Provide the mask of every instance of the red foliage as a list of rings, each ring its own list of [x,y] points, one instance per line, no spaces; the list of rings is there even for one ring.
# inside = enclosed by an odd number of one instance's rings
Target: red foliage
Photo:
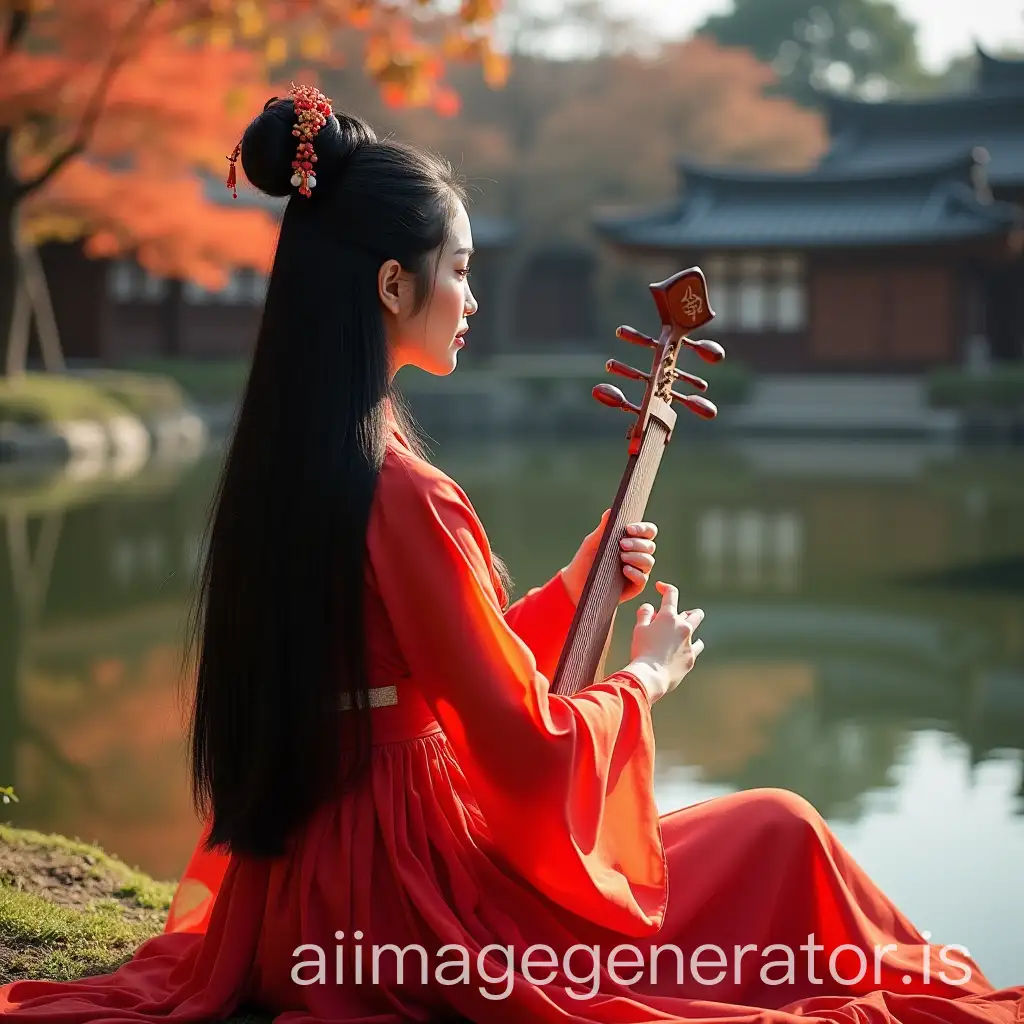
[[[432,0],[417,3],[416,16],[381,0],[27,0],[7,17],[18,30],[13,45],[0,58],[0,139],[8,129],[13,142],[9,164],[0,174],[26,185],[44,179],[29,190],[20,208],[22,227],[33,239],[85,237],[89,253],[108,256],[136,249],[142,263],[156,273],[183,276],[216,288],[228,267],[246,265],[266,271],[273,249],[276,219],[260,205],[212,200],[199,175],[224,181],[228,155],[250,116],[259,111],[267,96],[286,93],[291,78],[316,84],[318,71],[339,66],[339,55],[352,48],[334,44],[356,30],[365,33],[364,68],[392,105],[430,106],[447,117],[458,111],[458,99],[443,81],[442,51],[449,60],[490,54],[482,42],[496,6],[493,2],[465,3],[461,15],[440,15]],[[462,40],[463,51],[455,53],[451,40]]]

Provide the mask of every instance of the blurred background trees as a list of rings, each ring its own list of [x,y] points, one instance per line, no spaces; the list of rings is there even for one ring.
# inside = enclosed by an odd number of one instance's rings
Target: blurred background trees
[[[955,58],[939,72],[928,71],[922,63],[915,26],[888,0],[733,0],[733,10],[708,17],[697,29],[697,34],[712,38],[724,46],[741,46],[772,66],[778,77],[778,91],[810,107],[819,106],[823,93],[840,92],[871,100],[961,88],[968,79],[974,56],[968,54]],[[965,39],[965,50],[973,41]]]
[[[732,12],[709,17],[697,31],[727,46],[742,46],[773,66],[778,75],[780,91],[808,105],[815,106],[822,91],[833,90],[858,93],[869,98],[882,98],[894,90],[922,88],[928,77],[920,62],[914,28],[888,0],[773,0],[772,4],[757,0],[735,0]]]

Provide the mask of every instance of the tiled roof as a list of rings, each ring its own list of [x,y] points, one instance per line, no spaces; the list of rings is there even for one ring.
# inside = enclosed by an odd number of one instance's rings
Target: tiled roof
[[[975,147],[983,147],[989,153],[988,176],[994,186],[1024,185],[1024,82],[1016,91],[1002,86],[987,91],[927,100],[873,103],[830,96],[825,103],[832,143],[820,166],[850,171],[899,170],[946,162]]]
[[[802,174],[712,170],[692,167],[683,168],[684,190],[680,200],[639,215],[600,217],[595,226],[608,240],[622,245],[646,248],[716,248],[861,246],[942,242],[1006,233],[1016,222],[1016,209],[1009,204],[987,201],[976,192],[978,165],[971,154],[961,154],[955,161],[907,171],[850,174],[845,171],[822,169]]]
[[[858,246],[937,243],[1006,233],[1017,224],[1018,212],[1012,205],[989,200],[988,187],[1024,185],[1024,61],[999,59],[979,51],[975,87],[971,93],[920,100],[874,103],[834,96],[823,96],[832,145],[816,170],[800,174],[778,174],[682,166],[683,190],[680,198],[660,208],[627,215],[602,216],[595,227],[611,241],[628,246],[659,248],[699,247],[736,248]]]
[[[977,85],[981,91],[990,92],[1005,89],[1024,93],[1024,60],[1001,58],[987,53],[980,47],[976,47],[978,64]]]

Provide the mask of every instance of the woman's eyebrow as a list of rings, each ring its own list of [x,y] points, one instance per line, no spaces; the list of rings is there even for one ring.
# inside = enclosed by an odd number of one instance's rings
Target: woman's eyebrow
[[[471,247],[465,247],[459,249],[455,251],[455,255],[463,255],[461,254],[474,255],[475,249]]]

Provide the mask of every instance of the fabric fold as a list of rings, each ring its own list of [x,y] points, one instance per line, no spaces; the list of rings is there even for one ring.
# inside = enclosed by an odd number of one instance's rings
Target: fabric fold
[[[379,502],[368,535],[368,557],[373,577],[403,656],[450,744],[479,804],[496,852],[549,898],[582,917],[629,935],[649,935],[659,928],[667,897],[666,867],[653,790],[654,738],[650,704],[642,683],[629,673],[618,673],[571,696],[553,695],[532,651],[504,617],[492,580],[493,562],[486,534],[465,493],[444,474],[421,460],[401,454],[383,467],[378,487]]]

